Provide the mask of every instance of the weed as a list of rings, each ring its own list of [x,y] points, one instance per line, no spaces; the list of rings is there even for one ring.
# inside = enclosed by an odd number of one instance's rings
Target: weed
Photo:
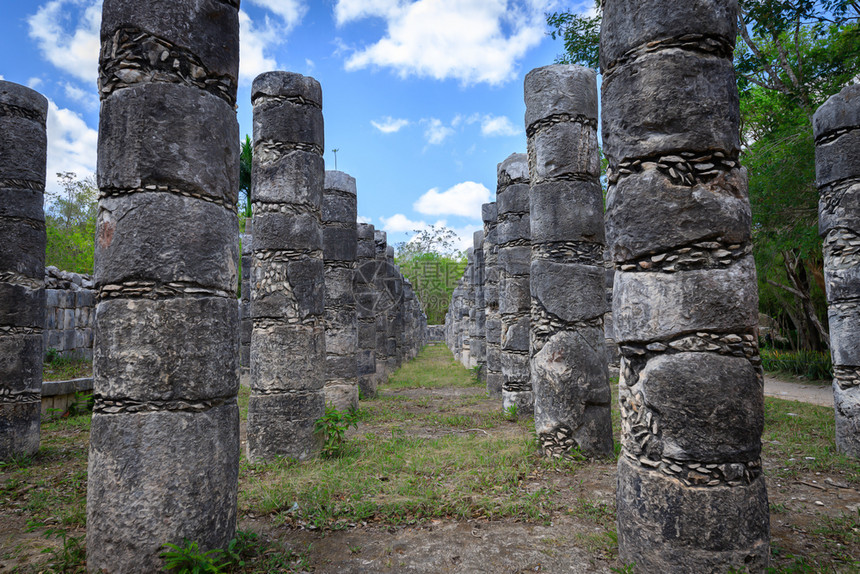
[[[357,409],[351,409],[345,412],[338,410],[331,404],[326,404],[325,414],[315,422],[315,431],[323,435],[323,444],[320,456],[328,459],[340,457],[344,454],[345,434],[350,426],[356,428],[360,415]]]
[[[504,409],[503,412],[505,419],[509,421],[514,422],[518,420],[518,408],[516,404],[512,404]]]
[[[60,548],[46,548],[41,552],[48,555],[47,565],[51,571],[76,574],[86,572],[86,559],[85,536],[69,536],[65,530],[57,528],[51,528],[44,531],[45,538],[61,538],[62,544]]]
[[[197,542],[185,540],[182,546],[168,543],[163,546],[170,549],[160,554],[164,561],[164,570],[176,570],[178,574],[219,574],[223,572],[222,568],[228,564],[224,562],[218,562],[224,558],[224,551],[220,549],[215,549],[203,552],[199,547]]]

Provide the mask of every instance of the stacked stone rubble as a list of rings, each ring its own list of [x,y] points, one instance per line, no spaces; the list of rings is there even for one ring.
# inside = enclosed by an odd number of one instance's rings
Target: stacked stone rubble
[[[253,325],[251,345],[251,395],[249,403],[247,453],[250,460],[267,460],[277,456],[286,456],[301,460],[315,456],[320,446],[320,436],[314,432],[315,421],[323,415],[326,354],[324,323],[324,273],[321,211],[324,183],[322,94],[320,84],[312,78],[289,72],[269,72],[256,77],[252,86],[254,125],[253,184],[254,234],[251,279],[251,309]]]
[[[14,83],[0,80],[0,173],[0,461],[33,454],[39,450],[43,353],[43,330],[45,326],[45,291],[44,287],[46,234],[43,201],[45,182],[47,141],[46,136],[47,100],[35,91]]]
[[[102,13],[99,82],[101,101],[98,154],[99,210],[97,220],[94,281],[98,296],[95,326],[94,401],[89,450],[87,505],[87,560],[89,572],[153,572],[161,569],[163,544],[195,540],[203,550],[225,547],[235,533],[239,451],[237,270],[239,261],[237,203],[239,134],[235,111],[239,48],[239,3],[216,0],[137,1],[104,0]],[[165,221],[181,222],[179,234],[165,231]]]
[[[357,346],[356,355],[358,384],[362,397],[371,398],[376,396],[377,391],[376,364],[376,320],[374,303],[377,296],[374,290],[374,280],[378,267],[375,257],[374,226],[366,223],[357,223],[357,263],[355,275],[355,295],[357,315]]]
[[[357,204],[355,179],[345,173],[337,171],[327,171],[325,175],[325,187],[322,206],[323,246],[325,270],[325,334],[326,353],[325,398],[327,403],[342,411],[358,407],[357,334],[356,295],[354,289],[357,252]]]
[[[252,219],[248,218],[245,222],[245,233],[240,235],[241,251],[241,282],[239,310],[240,326],[240,365],[244,373],[250,369],[251,337],[253,327],[251,313],[251,272],[253,257],[253,244]]]
[[[597,144],[597,88],[595,71],[579,66],[555,65],[532,70],[525,77],[526,129],[528,144],[530,188],[529,197],[531,252],[530,277],[541,278],[531,282],[530,366],[534,400],[535,428],[545,455],[556,458],[570,456],[572,450],[591,456],[608,456],[613,450],[610,407],[611,395],[608,377],[603,321],[606,297],[605,287],[603,202]]]
[[[530,374],[529,357],[530,320],[531,304],[529,279],[531,256],[529,216],[529,177],[528,160],[526,154],[512,154],[498,166],[497,206],[498,212],[497,234],[499,277],[500,352],[502,376],[502,390],[503,408],[508,409],[515,406],[519,415],[532,415],[534,401]]]
[[[488,391],[491,397],[501,398],[502,389],[502,380],[500,350],[500,344],[501,322],[499,314],[499,280],[497,230],[497,204],[493,202],[482,205],[482,217],[484,225],[483,253],[484,271],[484,279],[483,292],[485,307],[485,378]]]
[[[706,0],[684,3],[667,0],[607,0],[604,5],[600,45],[604,150],[609,161],[606,226],[616,271],[613,298],[614,331],[621,353],[620,403],[622,416],[622,449],[618,466],[617,509],[620,560],[644,572],[722,572],[731,569],[762,573],[767,567],[769,552],[768,503],[760,457],[763,420],[763,376],[757,346],[757,290],[752,253],[746,171],[739,165],[739,105],[732,60],[738,9],[736,0]]]
[[[812,119],[816,148],[816,174],[820,193],[819,212],[819,232],[824,240],[824,269],[827,295],[831,350],[834,373],[835,432],[837,448],[850,456],[860,459],[860,84],[854,84],[828,99],[817,111]]]

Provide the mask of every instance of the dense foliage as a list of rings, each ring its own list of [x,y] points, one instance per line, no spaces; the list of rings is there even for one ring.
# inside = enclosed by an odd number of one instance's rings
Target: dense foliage
[[[46,193],[46,229],[47,233],[46,266],[55,266],[62,270],[89,274],[93,273],[96,218],[97,212],[97,188],[92,178],[79,180],[73,172],[57,173],[63,191]]]

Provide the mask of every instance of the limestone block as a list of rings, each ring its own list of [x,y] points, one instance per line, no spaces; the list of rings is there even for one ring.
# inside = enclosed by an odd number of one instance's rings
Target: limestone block
[[[574,240],[601,243],[605,242],[605,235],[603,219],[603,195],[599,182],[595,181],[569,181],[547,182],[532,185],[530,195],[530,236],[533,244]]]
[[[355,261],[357,257],[357,249],[356,232],[355,228],[346,228],[327,226],[323,226],[322,232],[323,240],[323,250],[325,262],[338,261]],[[324,203],[324,206],[328,203],[327,199]],[[350,277],[350,285],[352,280]]]
[[[768,505],[764,477],[760,476],[750,484],[733,487],[722,486],[703,488],[688,488],[675,478],[637,466],[621,456],[618,466],[617,503],[620,559],[624,563],[634,563],[644,572],[724,572],[727,564],[742,564],[752,572],[764,572],[770,552]]]
[[[499,285],[499,314],[505,314],[528,313],[531,308],[531,303],[529,287],[529,276],[524,277],[503,277]]]
[[[517,351],[526,352],[529,348],[529,334],[530,320],[528,316],[515,318],[513,317],[507,320],[502,318],[502,327],[500,341],[500,347],[502,351]]]
[[[498,211],[496,202],[492,202],[488,203],[482,204],[482,222],[487,223],[494,224],[498,218]]]
[[[357,384],[330,383],[325,384],[325,402],[338,410],[343,412],[348,411],[353,408],[358,408],[358,396],[359,390]]]
[[[529,198],[529,187],[528,183],[515,183],[499,190],[497,197],[497,209],[499,224],[505,217],[509,217],[512,214],[528,214]],[[498,243],[500,244],[506,242],[499,238]],[[520,177],[525,177],[527,182],[528,172],[524,176],[520,175]],[[519,156],[524,154],[514,154]]]
[[[235,90],[238,75],[239,39],[232,34],[224,34],[225,30],[238,30],[238,12],[235,5],[218,0],[148,0],[130,3],[123,0],[106,0],[104,4],[101,29],[103,38],[113,35],[114,31],[131,23],[137,28],[164,40],[173,45],[192,52],[199,59],[209,77],[228,77]],[[103,55],[101,65],[106,63]]]
[[[719,355],[711,353],[678,353],[651,358],[639,376],[646,404],[655,414],[658,435],[651,439],[660,443],[663,456],[678,460],[713,463],[731,463],[756,461],[760,455],[760,438],[764,423],[763,410],[763,391],[754,368],[746,358]]]
[[[833,384],[835,412],[835,442],[839,451],[856,458],[860,456],[860,387],[853,387],[843,390],[835,380]]]
[[[43,346],[42,335],[38,334],[17,336],[0,335],[0,381],[3,381],[3,390],[12,394],[24,392],[41,392],[43,365]],[[1,456],[0,460],[5,460]]]
[[[223,541],[231,538],[235,529],[238,473],[239,413],[235,400],[202,412],[162,411],[110,415],[97,412],[93,414],[89,455],[89,486],[87,494],[87,538],[99,542],[88,546],[88,567],[93,571],[149,573],[160,570],[163,564],[160,557],[165,541],[182,545],[183,539],[194,540],[204,549],[222,546]]]
[[[832,303],[855,298],[860,298],[860,253],[845,254],[859,248],[850,246],[851,241],[858,242],[858,235],[845,233],[843,229],[833,229],[824,242],[824,272],[827,300]]]
[[[280,98],[264,99],[251,97],[254,104],[253,137],[255,142],[287,142],[304,144],[315,147],[319,150],[324,150],[324,122],[321,108]]]
[[[825,203],[824,198],[819,201],[819,235],[826,236],[834,227],[842,227],[860,235],[860,181],[846,187],[845,191],[841,193],[838,201],[833,204]]]
[[[355,310],[354,271],[352,268],[337,266],[328,266],[325,270],[325,300],[326,308],[332,308],[346,306],[351,307],[351,318],[344,317],[343,320],[347,320],[354,323],[355,319]]]
[[[0,218],[0,235],[3,239],[0,243],[0,272],[11,272],[41,281],[44,277],[44,266],[46,242],[46,233],[44,227],[33,225],[30,221]]]
[[[830,304],[828,311],[832,360],[834,365],[856,366],[860,365],[860,308],[856,305],[836,305]]]
[[[255,238],[254,245],[255,251],[276,251],[288,249],[292,251],[317,251],[322,249],[323,243],[322,233],[317,215],[310,211],[305,211],[298,213],[261,213],[255,214]]]
[[[604,272],[603,268],[593,266],[534,259],[531,263],[531,276],[540,279],[530,282],[531,295],[534,301],[551,314],[565,322],[588,321],[602,316],[607,310],[604,304],[605,299]]]
[[[255,156],[252,169],[254,181],[253,201],[269,203],[290,203],[308,206],[314,209],[321,209],[324,178],[324,159],[321,155],[300,150],[293,150],[284,153],[271,161],[262,162],[259,157]]]
[[[854,129],[833,140],[825,143],[816,144],[816,179],[819,186],[825,185],[851,178],[860,178],[860,129]]]
[[[25,402],[0,403],[0,460],[8,460],[12,458],[36,454],[39,450],[40,438],[41,401]]]
[[[325,399],[324,393],[322,389],[317,391],[267,395],[261,394],[252,394],[250,398],[248,421],[248,455],[250,459],[268,460],[278,456],[286,456],[300,460],[306,460],[312,457],[318,452],[321,445],[321,437],[314,432],[314,422],[324,415]]]
[[[42,328],[45,320],[45,292],[44,288],[32,289],[24,285],[0,282],[0,325],[35,328]]]
[[[732,47],[737,33],[737,0],[690,0],[680,4],[671,0],[654,0],[644,3],[639,0],[613,0],[605,4],[601,32],[600,55],[600,67],[607,70],[628,51],[643,47],[649,43],[686,37],[692,35],[691,44],[702,43],[713,48],[716,44],[699,37],[719,38]]]
[[[754,262],[750,255],[725,268],[683,271],[670,273],[616,272],[613,306],[613,314],[616,339],[619,343],[636,341],[645,342],[666,339],[694,331],[726,331],[735,332],[754,328],[757,324],[757,288]]]
[[[320,84],[314,78],[291,72],[275,71],[277,72],[268,72],[258,75],[253,81],[251,95],[253,99],[267,96],[276,98],[293,99],[302,98],[318,107],[322,107],[322,90]]]
[[[526,109],[525,122],[526,128],[530,127],[538,120],[556,115],[574,113],[585,118],[598,120],[596,72],[586,67],[573,65],[552,65],[534,69],[527,73],[524,80],[524,88]]]
[[[324,311],[323,261],[319,259],[297,259],[284,262],[267,259],[255,258],[252,276],[254,287],[251,304],[252,316],[256,318],[265,317],[296,319],[303,320],[322,315]]]
[[[860,105],[856,104],[860,96],[860,83],[844,87],[839,93],[830,96],[826,102],[816,110],[812,119],[814,135],[818,138],[845,128],[852,128],[860,126]]]
[[[507,185],[507,182],[514,181],[520,182],[517,185],[528,181],[529,176],[527,154],[516,153],[509,156],[497,165],[497,180],[502,184]],[[497,197],[498,213],[511,210],[502,206]]]
[[[356,383],[357,371],[357,363],[354,354],[348,355],[337,355],[329,353],[326,357],[325,364],[325,370],[327,381],[338,381],[345,382],[354,387]]]
[[[99,127],[99,141],[98,182],[100,189],[132,190],[150,186],[163,186],[206,199],[222,202],[226,206],[235,206],[238,196],[239,146],[223,143],[239,141],[239,129],[232,106],[223,99],[194,87],[166,83],[137,84],[115,92],[102,102]],[[186,221],[174,216],[173,221]]]
[[[696,52],[669,49],[645,54],[636,60],[635,66],[625,66],[604,77],[602,88],[602,112],[604,153],[617,163],[631,159],[673,154],[680,149],[699,152],[719,150],[734,156],[739,150],[739,111],[738,94],[731,59],[708,57]],[[684,82],[666,82],[671,77],[684,78]],[[631,97],[631,94],[650,94],[643,98]]]
[[[198,401],[235,396],[239,383],[236,350],[238,346],[238,322],[234,300],[220,297],[197,297],[199,298],[121,299],[102,301],[97,308],[96,333],[98,340],[94,356],[94,369],[97,393],[106,399],[139,401]]]
[[[508,277],[528,276],[531,259],[531,247],[528,245],[518,245],[501,249],[499,255],[499,266],[503,268]]]
[[[597,135],[596,127],[573,121],[563,121],[543,128],[528,140],[529,156],[534,165],[531,183],[540,183],[573,174],[590,176],[595,178],[599,177],[601,168],[598,154]]]
[[[44,121],[40,122],[24,117],[2,115],[0,119],[0,131],[5,137],[0,138],[0,156],[3,160],[0,164],[0,181],[7,179],[23,180],[36,183],[43,189],[45,180],[47,139]],[[39,93],[29,90],[35,96],[22,107],[31,111],[34,106],[40,107],[39,97],[44,103],[46,109],[35,110],[44,118],[47,111],[47,101]],[[4,81],[1,90],[5,91],[17,85]],[[2,98],[9,93],[0,93],[0,100],[13,105]]]
[[[34,222],[43,222],[45,219],[43,207],[44,198],[42,192],[34,190],[14,187],[0,187],[0,218],[21,219],[25,219]],[[1,150],[0,157],[4,157]],[[0,258],[0,263],[4,260]]]
[[[323,386],[326,353],[322,328],[304,325],[274,325],[264,328],[259,327],[253,330],[251,340],[251,352],[255,359],[251,364],[251,379],[253,388],[264,393],[285,392],[319,391]],[[292,357],[301,357],[301,360],[285,360],[285,351]]]
[[[134,281],[157,284],[151,287],[176,283],[180,292],[187,283],[191,287],[235,292],[238,270],[238,222],[235,214],[222,206],[192,198],[160,192],[146,192],[125,196],[104,198],[100,201],[97,222],[95,254],[95,281],[98,286],[113,285]],[[195,222],[181,230],[180,235],[164,230],[164,221]]]

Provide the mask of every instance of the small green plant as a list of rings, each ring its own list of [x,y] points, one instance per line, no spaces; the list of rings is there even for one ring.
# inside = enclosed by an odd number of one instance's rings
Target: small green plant
[[[59,351],[56,348],[50,347],[45,350],[45,362],[51,364],[55,364],[60,357]]]
[[[323,445],[321,453],[322,458],[337,458],[343,454],[346,441],[345,434],[350,426],[357,428],[357,423],[360,416],[358,409],[352,408],[345,412],[339,410],[330,403],[326,405],[325,414],[315,422],[315,431],[321,434],[323,438]]]
[[[92,412],[94,404],[94,398],[91,392],[75,392],[72,402],[68,406],[66,414],[71,417],[87,414]]]
[[[227,563],[218,563],[224,559],[224,551],[220,549],[215,549],[204,552],[199,547],[197,542],[185,540],[182,546],[168,543],[163,545],[169,549],[160,555],[165,560],[164,571],[176,570],[178,574],[220,574]]]
[[[479,364],[471,368],[472,376],[472,381],[475,383],[480,383],[483,367],[484,366]]]
[[[518,417],[518,408],[516,404],[512,404],[504,409],[503,413],[505,418],[511,422],[517,421]]]
[[[58,538],[62,540],[62,544],[61,548],[46,548],[41,552],[49,555],[47,565],[53,571],[67,573],[82,573],[86,571],[86,559],[85,536],[69,536],[65,530],[58,528],[48,528],[44,533],[46,538]]]
[[[833,367],[830,353],[806,350],[794,351],[787,351],[768,348],[761,348],[760,353],[763,367],[766,371],[777,372],[783,372],[807,378],[813,380],[831,380],[833,376]]]

